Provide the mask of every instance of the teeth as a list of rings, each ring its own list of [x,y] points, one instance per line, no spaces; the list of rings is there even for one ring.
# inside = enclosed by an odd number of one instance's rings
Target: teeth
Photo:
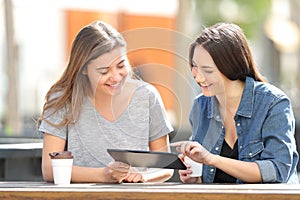
[[[108,86],[112,87],[116,87],[120,84],[118,83],[114,84]]]

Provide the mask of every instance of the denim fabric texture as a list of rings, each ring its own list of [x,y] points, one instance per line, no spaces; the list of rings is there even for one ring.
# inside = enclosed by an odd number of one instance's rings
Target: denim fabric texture
[[[297,167],[299,156],[296,149],[296,145],[294,136],[295,132],[295,120],[290,100],[285,93],[271,84],[255,81],[251,78],[247,77],[240,105],[234,118],[238,137],[238,159],[242,161],[251,162],[257,162],[262,176],[262,183],[289,183],[298,184]],[[209,151],[214,154],[220,155],[221,149],[225,134],[225,130],[218,108],[218,103],[216,97],[207,97],[201,94],[195,100],[190,115],[190,121],[192,129],[192,136],[191,140],[196,141],[203,145]],[[203,183],[212,183],[214,179],[216,168],[204,164],[202,179]],[[239,178],[236,183],[243,183]]]

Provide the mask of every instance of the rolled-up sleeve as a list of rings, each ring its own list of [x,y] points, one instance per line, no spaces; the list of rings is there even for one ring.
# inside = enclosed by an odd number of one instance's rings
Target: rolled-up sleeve
[[[264,144],[264,149],[259,160],[256,161],[260,169],[262,177],[262,182],[287,182],[295,169],[298,161],[298,154],[296,150],[296,145],[294,137],[295,125],[295,121],[289,99],[286,96],[281,98],[277,98],[270,107],[268,115],[264,123],[262,130],[262,137]]]
[[[271,183],[273,182],[277,182],[277,179],[276,170],[272,161],[264,160],[258,160],[256,162],[259,167],[262,177],[262,182],[267,182]]]

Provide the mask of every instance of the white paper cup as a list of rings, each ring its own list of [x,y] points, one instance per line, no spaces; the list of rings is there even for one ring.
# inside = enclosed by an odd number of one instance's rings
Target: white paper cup
[[[202,170],[203,164],[201,163],[196,162],[190,158],[186,156],[184,157],[184,161],[190,165],[191,166],[190,170],[192,171],[192,174],[189,175],[192,177],[198,177],[202,176]]]
[[[53,175],[54,180],[54,184],[61,185],[65,185],[70,184],[71,180],[72,167],[73,163],[73,159],[51,159],[52,163]]]

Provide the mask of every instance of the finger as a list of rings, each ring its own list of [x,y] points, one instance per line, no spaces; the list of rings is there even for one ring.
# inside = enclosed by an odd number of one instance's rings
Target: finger
[[[132,182],[132,181],[131,177],[127,177],[123,179],[123,181],[124,183],[128,183]]]
[[[135,177],[137,173],[133,172],[129,172],[126,177],[126,179],[128,182],[132,182],[132,181]]]
[[[188,176],[193,173],[192,172],[191,170],[190,170],[180,170],[178,171],[181,177],[182,176]]]
[[[184,156],[185,154],[185,148],[186,144],[187,143],[183,142],[180,147],[177,147],[181,150],[179,150]]]
[[[180,145],[182,146],[176,147],[176,151],[182,154],[183,156],[185,154],[184,150],[184,146],[183,145],[185,144]]]
[[[189,156],[196,155],[194,154],[198,154],[202,155],[203,152],[201,148],[194,148],[192,149],[191,150]],[[202,157],[203,156],[201,156],[201,157]]]
[[[138,174],[134,177],[133,181],[134,183],[143,182],[142,180],[142,176],[139,174]]]
[[[183,162],[184,160],[185,155],[183,155],[182,153],[178,155],[179,159],[181,159]]]
[[[199,148],[200,150],[202,146],[197,142],[190,142],[187,144],[186,151],[186,156],[187,154],[190,158],[193,154],[197,153],[198,150],[199,152]]]
[[[190,154],[191,146],[191,142],[188,141],[186,142],[182,145],[182,151],[185,155],[189,155]]]
[[[131,174],[124,179],[123,181],[130,183],[133,183],[142,182],[142,175],[137,173],[132,173],[134,174]]]
[[[118,174],[118,176],[117,174],[115,178],[120,182],[122,182],[122,180],[124,180],[127,175],[128,174]]]
[[[194,146],[191,150],[190,153],[191,155],[195,154],[199,154],[201,158],[202,157],[206,157],[209,153],[201,144],[198,143],[193,145]]]
[[[182,153],[181,149],[181,145],[180,147],[176,147],[176,151],[180,153]]]
[[[172,147],[177,147],[183,145],[181,144],[185,142],[184,141],[180,141],[178,142],[174,142],[169,145]]]

